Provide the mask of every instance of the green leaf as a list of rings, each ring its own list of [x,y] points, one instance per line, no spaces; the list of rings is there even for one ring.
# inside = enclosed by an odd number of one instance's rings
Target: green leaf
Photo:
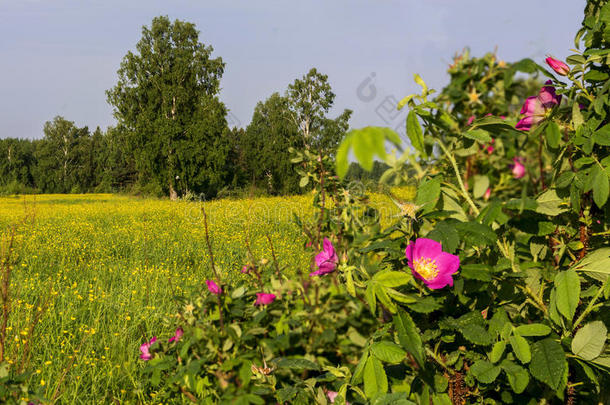
[[[583,359],[589,361],[598,357],[602,352],[607,336],[607,329],[602,321],[593,321],[585,325],[577,332],[572,341],[571,348],[572,352]]]
[[[410,309],[416,312],[427,314],[439,309],[442,307],[439,299],[438,301],[435,297],[427,296],[422,298],[418,299],[418,301],[414,303],[409,305]]]
[[[416,114],[414,111],[410,111],[407,117],[406,124],[407,134],[410,140],[413,147],[425,158],[427,157],[424,142],[423,133]]]
[[[458,222],[455,226],[461,236],[469,245],[486,246],[494,244],[498,237],[491,227],[477,222],[472,221],[470,222]]]
[[[413,98],[417,95],[416,94],[413,94],[406,96],[402,99],[400,101],[397,106],[397,109],[400,110]]]
[[[281,358],[276,361],[275,362],[278,368],[284,368],[300,370],[320,370],[320,366],[317,364],[309,360],[301,358]]]
[[[549,121],[545,131],[547,143],[550,147],[554,149],[558,147],[561,137],[559,126],[553,121]]]
[[[581,271],[594,278],[601,281],[606,281],[606,280],[610,274],[610,246],[605,248],[601,248],[587,254],[582,260],[571,268],[577,271]]]
[[[490,136],[488,132],[482,129],[470,129],[472,130],[465,131],[461,133],[463,137],[477,141],[480,143],[488,143],[492,141],[492,137]]]
[[[570,269],[566,271],[560,272],[556,275],[554,282],[557,293],[556,297],[557,301],[557,309],[567,320],[571,321],[575,313],[580,297],[580,293],[581,289],[580,284],[580,279],[576,271]]]
[[[562,378],[567,367],[567,363],[565,354],[560,344],[551,338],[547,338],[537,342],[532,345],[532,358],[529,367],[531,373],[535,378],[551,387],[554,391],[559,387]]]
[[[519,326],[515,329],[514,333],[523,336],[534,337],[545,336],[551,333],[551,328],[546,325],[537,323],[528,324]]]
[[[460,266],[460,274],[463,278],[468,279],[472,279],[486,282],[491,281],[491,270],[489,266],[484,264],[469,264]]]
[[[599,208],[603,208],[608,198],[609,192],[609,179],[607,174],[605,170],[599,170],[595,173],[595,177],[593,179],[593,199],[595,203]]]
[[[531,359],[531,353],[529,344],[527,340],[521,336],[517,335],[509,336],[509,341],[514,352],[517,358],[523,363],[529,363]]]
[[[584,123],[584,119],[580,110],[579,103],[575,102],[574,104],[573,102],[572,115],[572,120],[575,131],[576,130]]]
[[[490,384],[495,381],[501,371],[500,367],[499,367],[487,361],[483,360],[478,360],[471,366],[470,370],[473,376],[479,381],[485,384]]]
[[[489,177],[485,175],[475,175],[474,178],[473,197],[476,198],[482,198],[489,186],[490,182],[489,181]]]
[[[385,146],[387,140],[399,148],[401,141],[399,135],[391,129],[380,127],[364,127],[366,128],[352,130],[347,134],[338,148],[336,156],[336,168],[337,174],[341,179],[345,177],[349,168],[349,152],[353,149],[355,157],[363,168],[368,171],[372,171],[374,158],[376,155],[385,161],[387,157]]]
[[[356,367],[352,376],[351,383],[355,385],[360,384],[362,380],[364,371],[364,368],[367,362],[369,356],[369,352],[367,348],[363,353]]]
[[[372,344],[370,349],[372,354],[380,360],[389,363],[396,364],[400,362],[405,359],[406,353],[401,347],[394,343],[389,341],[380,341]]]
[[[484,326],[477,324],[473,323],[469,323],[460,327],[459,330],[466,339],[473,343],[477,345],[486,346],[491,345],[492,341],[492,338],[488,331],[485,330]]]
[[[522,393],[526,388],[529,383],[530,378],[528,373],[526,369],[515,363],[505,359],[499,366],[505,371],[512,389],[517,394]]]
[[[424,208],[424,211],[430,211],[434,206],[438,200],[440,196],[441,188],[441,183],[439,178],[434,178],[430,179],[427,179],[419,184],[416,195],[415,204]]]
[[[391,314],[396,313],[397,309],[396,305],[390,298],[386,290],[388,288],[376,283],[371,283],[374,287],[374,292],[377,298],[385,307]]]
[[[411,274],[401,271],[395,271],[386,270],[378,272],[374,275],[373,280],[377,282],[386,287],[392,288],[401,286],[409,283],[413,277]]]
[[[364,391],[367,397],[370,398],[379,393],[386,393],[388,389],[388,383],[386,374],[381,361],[374,357],[369,357],[364,368],[364,372],[363,376],[364,382]]]
[[[554,189],[549,189],[541,194],[536,200],[537,205],[536,212],[541,213],[546,215],[555,216],[562,213],[567,211],[567,208],[561,206],[565,205],[563,199],[559,197]]]
[[[306,187],[309,183],[309,176],[305,176],[300,179],[299,185],[301,188]]]
[[[506,345],[506,341],[501,340],[495,343],[490,354],[490,359],[492,363],[497,363],[502,357],[505,351]]]
[[[407,399],[405,393],[401,392],[392,393],[383,395],[375,398],[371,403],[371,405],[416,405],[415,403]]]
[[[610,124],[608,124],[595,131],[593,135],[593,139],[597,144],[605,146],[610,146]]]
[[[409,352],[414,358],[418,365],[422,368],[424,367],[425,354],[420,334],[408,313],[401,311],[393,317],[393,321],[401,346]]]
[[[427,86],[424,81],[418,73],[414,74],[414,81],[419,85],[422,87],[422,93],[427,93]]]
[[[365,297],[370,309],[371,313],[375,316],[376,310],[376,298],[375,294],[374,285],[375,284],[371,283],[367,286],[367,288],[365,292]]]
[[[449,221],[438,221],[434,229],[427,234],[426,237],[435,240],[441,244],[443,248],[443,251],[450,253],[454,253],[458,246],[460,241],[458,232],[455,228],[454,223]]]

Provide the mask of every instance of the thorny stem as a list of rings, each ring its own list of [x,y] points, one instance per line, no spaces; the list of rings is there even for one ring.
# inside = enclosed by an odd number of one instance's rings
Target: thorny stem
[[[470,197],[466,189],[461,177],[457,163],[454,158],[449,152],[441,140],[437,138],[436,140],[450,162],[455,172],[457,179],[459,185],[463,196],[466,200],[477,217],[480,212]]]
[[[583,312],[577,319],[574,324],[573,329],[574,331],[578,326],[584,319],[594,308],[596,302],[599,298],[605,289],[608,283],[608,280],[606,280],[599,289],[593,298],[589,303],[586,308]]]

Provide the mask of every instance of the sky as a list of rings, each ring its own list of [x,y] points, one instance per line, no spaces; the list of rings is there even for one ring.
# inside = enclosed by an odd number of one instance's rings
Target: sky
[[[289,84],[313,67],[327,75],[336,97],[332,115],[338,115],[345,107],[354,111],[350,124],[354,129],[372,124],[402,128],[405,116],[395,113],[392,106],[404,96],[418,90],[412,75],[418,72],[431,88],[440,88],[448,82],[447,68],[454,54],[468,46],[476,57],[497,48],[498,58],[509,62],[529,57],[542,64],[547,53],[561,59],[570,54],[574,36],[581,23],[585,0],[184,0],[0,0],[0,137],[41,138],[44,123],[59,115],[82,126],[105,128],[116,123],[104,92],[117,84],[117,70],[124,55],[134,48],[141,36],[141,28],[159,14],[195,23],[200,33],[200,41],[214,48],[213,56],[220,56],[226,64],[220,97],[229,109],[228,121],[231,126],[245,127],[250,122],[255,105],[277,91],[283,93]]]

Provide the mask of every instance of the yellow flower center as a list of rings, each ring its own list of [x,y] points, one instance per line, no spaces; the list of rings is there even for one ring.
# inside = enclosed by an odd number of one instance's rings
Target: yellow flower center
[[[426,280],[434,279],[438,275],[439,271],[436,264],[435,260],[429,258],[421,257],[415,260],[414,263],[415,271],[422,277]]]

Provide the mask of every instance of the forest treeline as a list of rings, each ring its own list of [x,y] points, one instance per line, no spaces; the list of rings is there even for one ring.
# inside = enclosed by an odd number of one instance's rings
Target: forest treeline
[[[127,192],[176,198],[187,195],[203,195],[207,198],[241,192],[277,194],[299,193],[299,177],[290,161],[290,148],[332,153],[348,129],[351,111],[346,109],[336,117],[328,117],[335,98],[327,77],[313,68],[289,85],[283,93],[276,92],[256,105],[250,123],[245,128],[231,127],[227,119],[229,111],[219,98],[220,82],[225,66],[221,58],[212,56],[213,49],[201,42],[194,24],[177,20],[173,22],[166,17],[155,17],[150,27],[145,26],[135,51],[128,52],[119,67],[117,84],[106,93],[118,125],[106,129],[79,127],[68,118],[57,116],[44,125],[42,138],[33,140],[16,138],[0,138],[0,190],[4,193],[54,193]],[[351,174],[352,178],[368,177],[356,165]]]

